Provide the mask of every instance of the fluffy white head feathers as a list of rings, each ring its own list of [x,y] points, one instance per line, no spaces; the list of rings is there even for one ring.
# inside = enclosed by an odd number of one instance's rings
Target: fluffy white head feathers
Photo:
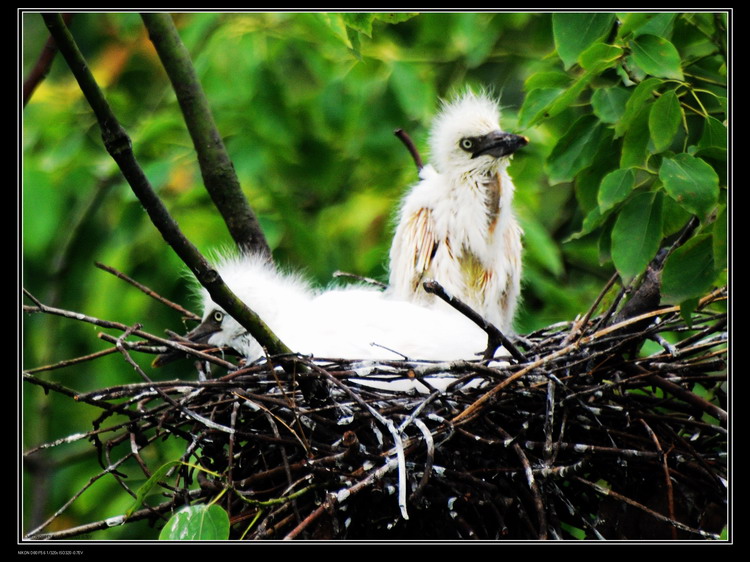
[[[478,162],[473,154],[477,148],[478,140],[489,134],[500,131],[500,112],[497,102],[485,93],[478,94],[468,92],[452,101],[443,103],[441,111],[434,120],[430,137],[431,163],[439,173],[460,172],[467,169],[474,170],[480,165],[497,166],[497,158],[483,158]]]

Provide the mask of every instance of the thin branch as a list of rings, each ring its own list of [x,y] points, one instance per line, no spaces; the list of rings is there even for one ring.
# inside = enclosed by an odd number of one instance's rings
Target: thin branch
[[[77,536],[90,534],[95,531],[104,530],[126,523],[124,516],[117,516],[115,517],[106,519],[58,531],[43,533],[38,532],[38,529],[33,532],[28,534],[26,538],[32,540],[60,540],[69,539]],[[198,498],[205,493],[202,489],[187,491],[187,498],[180,496],[154,507],[149,507],[136,511],[127,518],[127,522],[132,522],[156,516],[154,515],[166,514],[173,510],[187,499],[193,499]]]
[[[393,133],[403,142],[413,159],[418,171],[421,171],[423,167],[423,162],[419,153],[417,149],[409,135],[402,129],[398,128]]]
[[[106,355],[116,352],[116,349],[112,348],[107,349],[71,359],[60,361],[56,363],[35,368],[23,370],[25,373],[32,374],[66,367],[93,360]]]
[[[123,280],[137,288],[145,294],[151,297],[161,303],[179,312],[189,319],[196,320],[200,320],[200,316],[186,309],[180,305],[169,300],[163,297],[148,287],[138,282],[121,272],[99,262],[95,262],[95,266]]]
[[[674,493],[668,463],[668,455],[664,453],[663,449],[657,435],[655,433],[644,419],[638,420],[643,424],[647,432],[654,443],[661,457],[664,476],[664,485],[667,492],[667,502],[670,519],[674,520],[676,519],[674,502]],[[675,527],[671,527],[672,539],[677,539],[677,531]]]
[[[271,251],[258,221],[242,191],[238,178],[215,123],[206,97],[201,86],[187,50],[180,38],[169,13],[145,13],[141,15],[152,42],[169,77],[181,108],[196,151],[205,187],[223,218],[230,233],[238,246],[244,251],[262,255],[271,260]]]
[[[34,302],[35,306],[28,306],[24,305],[23,310],[30,313],[43,313],[77,320],[95,325],[103,328],[119,330],[124,332],[131,328],[123,323],[104,320],[83,314],[45,305],[37,299],[25,289],[22,289],[25,295]],[[215,363],[230,369],[236,367],[231,363],[223,360],[219,358],[202,352],[189,346],[183,345],[177,341],[168,340],[138,329],[133,332],[133,334],[163,346],[166,346],[195,356],[200,359]],[[101,334],[98,336],[106,341],[108,338],[107,334]],[[116,342],[110,340],[111,344]]]
[[[719,537],[715,534],[690,527],[663,515],[635,501],[612,490],[578,476],[572,476],[573,479],[592,488],[600,494],[611,497],[638,509],[656,519],[669,524],[679,529],[690,533],[709,538],[718,539]]]
[[[428,280],[423,283],[424,289],[429,293],[434,294],[440,298],[468,318],[485,331],[488,336],[488,346],[484,354],[484,359],[488,360],[493,358],[495,352],[501,345],[510,353],[513,358],[522,363],[526,362],[526,358],[504,334],[500,330],[490,323],[464,303],[455,297],[449,295],[440,284],[433,280]]]
[[[33,93],[39,85],[46,77],[50,69],[58,50],[54,38],[49,37],[46,42],[34,66],[29,73],[23,84],[22,101],[25,108]],[[66,25],[68,25],[74,14],[70,13],[65,13],[62,17]]]
[[[214,301],[221,306],[251,334],[272,355],[292,353],[289,349],[268,327],[257,314],[250,310],[225,284],[218,273],[182,233],[178,226],[154,191],[134,155],[131,140],[116,118],[69,31],[58,14],[46,13],[42,16],[92,109],[100,126],[105,147],[117,164],[152,221],[163,237],[206,289]]]
[[[663,390],[688,403],[696,407],[719,420],[722,425],[726,426],[728,419],[728,415],[726,411],[688,390],[683,388],[678,385],[671,382],[656,374],[653,374],[648,377],[650,381]],[[639,368],[639,371],[646,372],[645,369]]]
[[[596,309],[599,305],[605,296],[614,285],[619,277],[619,274],[615,273],[610,278],[595,300],[581,319],[576,321],[567,337],[563,342],[563,345],[567,345],[579,337],[582,332],[583,328],[587,325]]]

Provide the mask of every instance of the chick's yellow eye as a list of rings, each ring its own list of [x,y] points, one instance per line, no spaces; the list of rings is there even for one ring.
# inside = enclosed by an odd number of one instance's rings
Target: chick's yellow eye
[[[214,321],[218,323],[221,323],[223,319],[224,315],[222,312],[216,311],[215,311],[212,316]]]
[[[460,147],[465,150],[467,151],[471,150],[474,146],[474,142],[473,139],[467,138],[462,138],[460,142]]]

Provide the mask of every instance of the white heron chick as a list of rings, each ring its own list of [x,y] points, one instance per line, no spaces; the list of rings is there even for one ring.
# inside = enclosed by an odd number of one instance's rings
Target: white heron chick
[[[422,288],[423,281],[434,278],[449,294],[460,299],[503,332],[510,332],[520,291],[522,232],[512,211],[514,186],[507,170],[512,153],[529,143],[526,137],[503,132],[499,125],[500,113],[498,103],[486,94],[467,93],[442,107],[432,126],[430,140],[431,164],[421,169],[419,182],[410,189],[401,204],[397,226],[391,248],[389,290],[394,296],[423,305],[448,306]]]
[[[263,320],[274,333],[294,352],[321,358],[361,360],[380,360],[406,358],[443,361],[474,358],[486,348],[487,339],[484,331],[462,315],[452,310],[434,310],[396,299],[377,289],[364,286],[316,290],[298,275],[280,272],[263,258],[246,255],[221,259],[216,268],[223,280],[236,295]],[[263,358],[266,354],[258,342],[235,320],[213,301],[204,288],[199,292],[203,308],[202,323],[188,334],[188,339],[221,347],[233,348],[250,362]],[[163,365],[181,354],[169,352],[157,358],[156,365]]]

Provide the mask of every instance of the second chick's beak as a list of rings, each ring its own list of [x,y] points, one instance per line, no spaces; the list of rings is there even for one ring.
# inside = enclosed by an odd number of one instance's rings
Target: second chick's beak
[[[221,330],[221,324],[224,314],[220,311],[214,311],[199,325],[184,336],[185,342],[198,343],[207,343],[209,338],[215,333]],[[152,367],[161,367],[180,359],[186,357],[185,353],[175,349],[170,349],[167,351],[157,356],[152,363]]]
[[[520,148],[527,145],[529,141],[527,137],[499,131],[494,131],[481,137],[476,138],[472,153],[472,159],[486,154],[498,158],[510,155]]]

